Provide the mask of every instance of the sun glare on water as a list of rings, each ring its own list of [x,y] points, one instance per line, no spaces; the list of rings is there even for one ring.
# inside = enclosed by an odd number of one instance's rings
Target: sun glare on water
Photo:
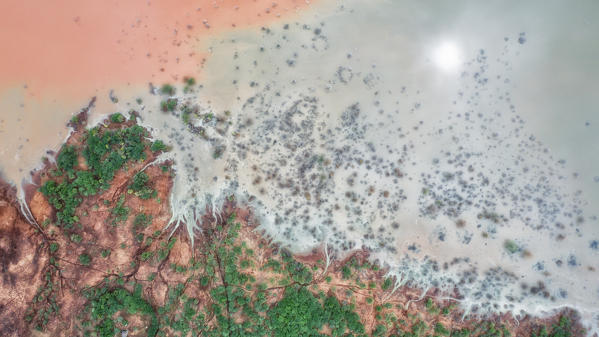
[[[444,41],[434,50],[433,60],[434,64],[440,69],[445,72],[453,72],[457,70],[462,62],[462,55],[461,51],[459,47],[455,42],[451,41]]]

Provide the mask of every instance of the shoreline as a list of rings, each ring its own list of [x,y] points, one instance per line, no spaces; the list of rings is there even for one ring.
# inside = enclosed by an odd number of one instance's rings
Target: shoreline
[[[389,295],[389,288],[373,291],[385,282],[387,271],[368,261],[370,253],[364,249],[354,251],[341,260],[332,260],[330,265],[325,266],[326,256],[322,246],[307,254],[294,254],[291,258],[315,271],[323,272],[310,282],[326,293],[342,298],[352,291],[353,303],[367,330],[372,332],[378,327],[375,308],[387,304],[395,305],[383,310],[398,317],[422,316],[421,322],[430,327],[438,323],[454,331],[480,328],[481,324],[500,324],[510,331],[517,331],[516,335],[529,334],[542,326],[551,326],[564,316],[570,317],[573,329],[581,330],[576,312],[566,308],[543,317],[527,316],[518,320],[509,313],[500,313],[488,316],[469,315],[467,320],[463,320],[464,310],[452,306],[453,300],[439,300],[440,289],[430,288],[425,293],[417,287],[403,286]],[[254,221],[252,210],[236,204],[228,200],[223,207],[220,218],[224,219],[234,214],[236,219],[240,219],[240,239],[260,252],[261,260],[256,260],[264,265],[266,260],[284,254],[285,249],[273,243],[256,230],[259,225]],[[84,225],[82,234],[67,234],[72,231],[65,232],[65,237],[46,233],[38,241],[42,248],[45,242],[60,242],[60,247],[76,244],[72,249],[78,251],[90,249],[76,245],[79,239],[73,240],[73,235],[105,241],[111,250],[117,250],[116,243],[108,243],[112,234],[106,231],[104,222],[111,217],[111,212],[105,205],[97,209],[97,218],[82,221]],[[31,184],[24,186],[28,203],[37,221],[44,226],[52,226],[52,232],[65,230],[47,223],[56,214],[37,187],[49,179],[48,173],[57,166],[47,159],[40,170],[35,171]],[[157,187],[161,207],[147,211],[158,212],[155,219],[161,222],[150,227],[163,232],[158,238],[169,239],[164,235],[172,231],[166,223],[170,217],[170,208],[167,201],[172,185],[172,171],[164,171],[164,164],[162,169],[152,165],[147,171],[150,175],[150,180],[164,181]],[[109,190],[95,197],[87,197],[78,208],[82,215],[90,211],[103,199],[118,206],[118,195],[127,195],[125,185],[133,176],[136,170],[147,164],[139,163],[118,174]],[[184,265],[187,257],[201,256],[205,253],[201,244],[212,240],[203,231],[196,237],[198,241],[192,250],[184,225],[173,231],[172,237],[180,238],[173,246],[178,261]],[[81,278],[77,283],[102,282],[98,274],[101,266],[85,271],[80,264],[73,272]],[[117,258],[124,267],[131,258],[138,259],[142,245]],[[86,128],[80,127],[71,133],[65,143],[81,145],[81,134]],[[127,196],[129,209],[146,209],[146,204],[153,201],[134,200]],[[130,121],[117,125],[107,120],[103,128],[107,130],[136,125]],[[203,220],[206,231],[216,224],[211,214],[205,213]],[[75,309],[85,304],[81,299],[71,298],[68,307]],[[2,207],[13,206],[19,201],[13,187],[12,198]],[[128,241],[136,242],[128,230],[117,235]],[[278,289],[270,302],[272,306],[284,295]],[[125,275],[135,276],[143,266],[137,266]],[[440,310],[451,307],[446,316],[440,317]],[[261,272],[250,270],[257,278],[264,277]],[[150,154],[143,163],[151,162],[154,157]],[[350,276],[345,275],[347,268],[352,268]],[[51,263],[43,269],[56,268]],[[91,235],[87,230],[93,230],[97,234]],[[164,264],[157,264],[158,270]],[[225,222],[222,226],[227,227],[229,223]],[[107,275],[117,275],[113,271]],[[55,329],[62,329],[56,324]]]

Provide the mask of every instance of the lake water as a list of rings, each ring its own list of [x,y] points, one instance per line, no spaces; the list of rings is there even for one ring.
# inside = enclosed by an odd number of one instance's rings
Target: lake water
[[[185,223],[190,232],[201,229],[194,222],[201,214],[218,208],[230,194],[253,207],[266,235],[300,253],[326,243],[338,259],[351,250],[364,247],[402,283],[424,288],[438,287],[452,294],[457,289],[465,312],[527,312],[543,314],[568,305],[579,310],[591,331],[599,330],[599,108],[599,45],[595,41],[599,3],[590,0],[567,4],[557,1],[503,2],[494,4],[475,2],[350,1],[322,1],[297,14],[266,25],[218,32],[203,37],[193,49],[206,58],[200,70],[190,70],[198,79],[198,85],[185,94],[180,84],[176,95],[178,110],[161,112],[160,103],[169,98],[147,88],[152,78],[102,84],[94,119],[111,112],[137,110],[152,133],[174,147],[163,159],[174,159],[177,172],[171,202],[174,223]],[[63,101],[48,88],[40,102],[27,96],[25,88],[14,86],[2,92],[1,106],[11,105],[16,113],[3,113],[0,137],[11,145],[2,155],[2,166],[10,180],[19,181],[48,147],[56,147],[68,133],[62,126],[69,113],[86,104],[89,96]],[[118,100],[109,100],[109,89]]]

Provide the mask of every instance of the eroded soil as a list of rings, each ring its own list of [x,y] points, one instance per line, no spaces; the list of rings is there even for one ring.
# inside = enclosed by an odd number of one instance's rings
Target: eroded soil
[[[0,336],[47,336],[114,335],[120,331],[127,331],[128,336],[170,335],[281,335],[282,324],[270,316],[289,292],[307,289],[321,302],[333,297],[360,317],[354,335],[407,336],[529,336],[545,325],[549,329],[563,317],[567,317],[569,336],[585,335],[578,325],[575,312],[566,311],[544,319],[526,317],[518,321],[508,315],[494,317],[462,319],[463,313],[453,300],[434,300],[440,296],[434,289],[422,295],[422,290],[406,287],[393,290],[393,281],[384,279],[385,271],[368,262],[368,252],[358,251],[344,260],[328,260],[322,249],[305,256],[293,256],[266,240],[255,229],[257,225],[251,213],[231,197],[218,216],[206,216],[192,246],[186,230],[169,228],[170,210],[168,202],[173,172],[168,164],[149,165],[144,171],[149,177],[148,186],[156,193],[148,198],[141,198],[130,188],[135,175],[155,159],[155,154],[146,147],[146,158],[126,165],[116,173],[108,188],[100,193],[84,198],[76,210],[78,222],[70,227],[56,223],[56,212],[45,195],[36,188],[28,188],[28,204],[38,225],[28,223],[20,213],[14,190],[5,183],[0,184],[0,262],[3,266],[0,287]],[[34,181],[40,186],[54,177],[55,165],[47,160],[45,168],[36,174]],[[81,148],[85,140],[83,127],[79,127],[66,143]],[[107,124],[106,130],[132,126],[134,121]],[[318,332],[327,335],[334,332],[332,324],[323,324]],[[86,161],[79,155],[75,170],[87,170]]]

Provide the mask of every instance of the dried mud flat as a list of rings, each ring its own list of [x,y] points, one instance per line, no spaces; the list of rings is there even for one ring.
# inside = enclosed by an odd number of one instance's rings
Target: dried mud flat
[[[76,336],[91,335],[112,336],[125,331],[128,336],[255,335],[284,336],[282,324],[272,317],[283,314],[283,302],[293,294],[307,290],[316,303],[339,303],[345,314],[338,322],[354,335],[401,336],[531,336],[545,326],[550,332],[566,322],[568,333],[555,336],[584,336],[575,312],[567,310],[542,319],[528,316],[517,320],[508,315],[487,317],[464,316],[452,297],[434,290],[424,293],[419,289],[404,287],[394,289],[392,279],[385,279],[385,271],[368,262],[368,251],[356,251],[343,261],[333,260],[321,249],[305,256],[293,256],[265,239],[256,229],[257,225],[251,211],[230,198],[219,214],[204,216],[201,228],[192,244],[183,225],[173,232],[167,227],[171,216],[168,201],[174,173],[168,163],[148,165],[157,156],[144,139],[144,159],[128,163],[116,172],[108,187],[93,195],[84,197],[75,209],[76,223],[70,227],[57,223],[57,210],[37,187],[28,187],[27,199],[30,210],[38,225],[30,224],[22,214],[13,188],[3,182],[0,186],[0,261],[2,265],[2,279],[0,285],[0,336]],[[56,177],[57,165],[46,159],[45,168],[35,173],[34,181],[39,187]],[[86,130],[79,124],[66,144],[78,149],[85,147]],[[107,121],[98,133],[133,127],[135,121]],[[147,198],[131,187],[142,169],[148,179],[144,183],[150,193]],[[324,335],[338,335],[332,317],[316,328]],[[83,157],[79,154],[73,168],[77,173],[89,169]]]

